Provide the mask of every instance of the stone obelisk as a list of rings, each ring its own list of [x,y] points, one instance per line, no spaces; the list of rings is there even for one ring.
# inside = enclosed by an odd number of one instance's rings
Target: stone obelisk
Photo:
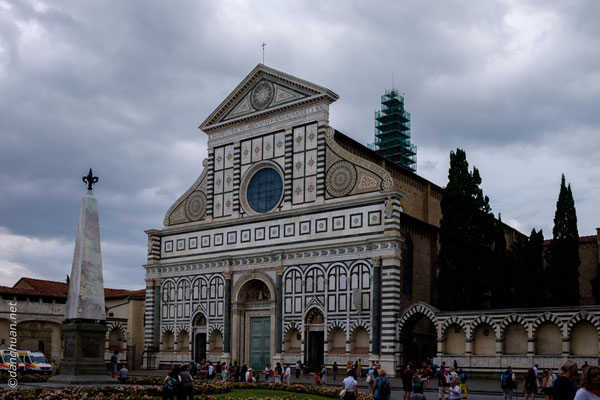
[[[52,378],[51,382],[68,383],[115,383],[114,379],[107,375],[107,370],[104,358],[105,346],[105,336],[107,330],[105,304],[98,210],[98,203],[92,192],[92,185],[98,181],[90,169],[88,176],[82,178],[88,185],[87,195],[82,199],[72,267],[69,284],[65,318],[62,325],[63,347],[63,358],[59,374]]]

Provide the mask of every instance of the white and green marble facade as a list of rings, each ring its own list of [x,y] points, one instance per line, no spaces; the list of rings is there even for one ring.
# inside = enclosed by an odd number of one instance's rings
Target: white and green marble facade
[[[308,332],[323,331],[323,362],[343,364],[350,358],[380,358],[393,371],[398,361],[400,347],[395,334],[400,283],[401,238],[400,231],[400,192],[392,188],[392,178],[383,168],[345,150],[335,141],[336,131],[329,126],[329,105],[338,98],[334,92],[259,64],[200,127],[208,136],[208,155],[199,178],[175,203],[166,214],[162,230],[148,230],[148,261],[146,265],[147,300],[145,322],[146,346],[163,364],[191,359],[197,354],[196,334],[206,335],[206,355],[211,360],[249,362],[250,318],[268,316],[271,324],[269,359],[291,362],[308,357]],[[281,197],[274,210],[258,214],[249,205],[246,193],[250,178],[262,168],[272,168],[280,174],[283,184]]]

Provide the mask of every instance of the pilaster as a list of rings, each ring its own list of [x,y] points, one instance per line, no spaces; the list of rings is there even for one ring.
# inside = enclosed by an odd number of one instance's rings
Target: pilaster
[[[382,261],[380,257],[376,257],[371,260],[373,265],[373,311],[371,319],[372,331],[372,344],[371,353],[374,355],[379,355],[381,351],[381,267]]]

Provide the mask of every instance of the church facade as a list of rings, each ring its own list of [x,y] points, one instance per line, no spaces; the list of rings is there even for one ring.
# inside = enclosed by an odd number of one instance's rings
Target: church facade
[[[267,363],[307,361],[313,366],[344,364],[349,360],[379,360],[390,375],[396,374],[404,363],[432,357],[449,362],[456,360],[461,367],[470,372],[496,372],[509,365],[522,372],[537,362],[541,368],[558,368],[568,357],[591,364],[600,354],[600,306],[446,312],[435,309],[436,262],[442,188],[388,160],[335,129],[329,122],[329,108],[339,97],[331,90],[259,64],[199,127],[208,137],[208,155],[198,178],[167,211],[161,229],[148,229],[148,259],[146,264],[145,367],[156,367],[189,360],[239,361],[262,371]],[[597,236],[585,238],[580,271],[583,299],[590,297],[589,276],[594,276],[600,257],[600,230]],[[520,233],[504,224],[507,243],[511,244]]]
[[[430,301],[434,256],[436,252],[441,189],[413,173],[386,163],[382,157],[335,130],[329,123],[329,107],[339,97],[330,90],[259,64],[205,121],[200,127],[208,136],[208,156],[199,177],[168,211],[161,230],[148,230],[148,260],[146,267],[146,348],[164,364],[188,359],[237,360],[263,370],[267,362],[306,360],[315,365],[345,364],[347,360],[377,358],[392,372],[399,363],[401,350],[397,330],[401,305],[413,301],[413,293],[423,293],[417,300]]]

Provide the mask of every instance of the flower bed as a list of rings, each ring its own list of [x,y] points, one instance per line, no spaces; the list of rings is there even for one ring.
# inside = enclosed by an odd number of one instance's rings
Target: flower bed
[[[35,399],[54,400],[80,400],[84,398],[88,400],[98,400],[111,399],[122,400],[129,399],[134,400],[151,399],[162,396],[162,385],[163,377],[130,377],[130,384],[121,386],[82,387],[59,389],[36,388],[28,389],[0,389],[0,400],[31,400]],[[227,393],[234,389],[243,389],[250,390],[255,389],[272,390],[315,395],[332,398],[339,398],[340,389],[336,387],[324,387],[309,385],[258,382],[254,384],[243,382],[228,382],[214,381],[210,382],[195,380],[194,389],[195,395],[204,395],[207,400],[218,400],[215,396],[210,395]],[[364,393],[359,393],[356,400],[372,400],[372,396]],[[295,396],[273,396],[271,399],[294,400]],[[225,396],[226,400],[231,398]]]
[[[25,382],[23,383],[34,382],[45,382],[49,379],[51,375],[33,374],[23,374],[19,373],[17,378],[19,382]],[[0,383],[7,383],[10,376],[4,372],[0,372]]]
[[[79,400],[83,399],[90,400],[106,400],[110,399],[121,400],[147,400],[157,398],[161,398],[162,388],[158,386],[113,386],[91,387],[81,387],[58,389],[37,388],[29,389],[0,389],[0,399],[5,400],[36,400],[40,399],[47,400]]]

